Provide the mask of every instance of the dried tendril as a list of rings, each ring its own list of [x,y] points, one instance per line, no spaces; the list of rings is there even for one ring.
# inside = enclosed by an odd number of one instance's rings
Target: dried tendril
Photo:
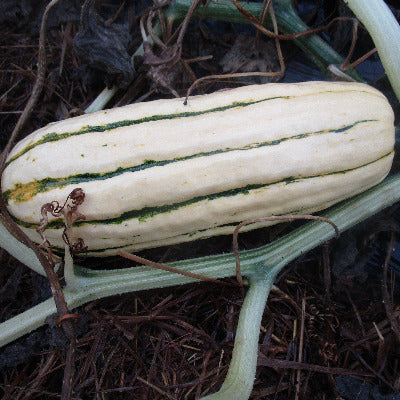
[[[45,235],[45,231],[49,222],[48,214],[50,214],[54,217],[59,217],[64,216],[65,222],[65,226],[62,237],[65,242],[69,247],[72,254],[75,254],[80,252],[84,252],[88,249],[82,238],[78,238],[74,243],[71,243],[68,236],[69,231],[74,223],[79,220],[84,220],[87,218],[78,211],[78,207],[84,202],[85,196],[83,189],[77,188],[70,193],[62,206],[58,201],[54,201],[44,204],[41,208],[41,213],[42,217],[40,220],[40,226],[35,230],[40,234],[42,241],[38,247],[46,251],[49,262],[54,266],[54,259],[61,259],[53,253],[51,244]]]

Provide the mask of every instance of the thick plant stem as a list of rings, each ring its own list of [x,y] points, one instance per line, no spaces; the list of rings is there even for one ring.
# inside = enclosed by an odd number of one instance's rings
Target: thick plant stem
[[[15,258],[17,259],[22,263],[41,275],[46,276],[42,265],[39,259],[36,255],[34,251],[26,245],[16,239],[16,237],[12,235],[2,222],[0,222],[0,246],[4,249]]]
[[[393,89],[400,102],[400,26],[390,10],[383,0],[343,0],[346,4],[354,13],[366,28],[371,36],[377,49],[380,58]]]
[[[202,398],[201,400],[247,400],[251,393],[255,377],[257,363],[259,334],[260,330],[263,313],[267,299],[275,277],[275,273],[264,277],[250,278],[250,286],[242,306],[239,317],[231,363],[227,375],[223,384],[218,392]]]
[[[117,92],[118,91],[118,87],[114,86],[110,88],[104,88],[103,90],[96,98],[84,111],[86,113],[90,113],[98,111],[104,109],[108,103],[114,96]]]

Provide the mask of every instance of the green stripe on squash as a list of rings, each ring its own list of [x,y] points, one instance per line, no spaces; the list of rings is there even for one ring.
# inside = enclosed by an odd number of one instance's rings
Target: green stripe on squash
[[[215,150],[211,152],[193,154],[168,160],[147,160],[142,164],[126,168],[118,168],[113,171],[102,173],[85,173],[72,176],[68,176],[63,178],[47,178],[24,184],[17,184],[14,189],[7,190],[2,194],[7,205],[9,200],[17,202],[23,202],[40,192],[45,192],[55,188],[70,185],[79,185],[84,182],[95,181],[100,181],[111,178],[129,172],[133,172],[140,171],[145,169],[163,166],[171,163],[199,157],[206,157],[211,155],[233,151],[239,151],[249,150],[266,146],[271,146],[278,145],[288,140],[298,140],[303,139],[309,136],[325,134],[342,133],[349,131],[355,126],[363,123],[377,121],[375,120],[364,120],[354,122],[353,124],[332,129],[298,134],[294,136],[261,143],[255,143],[239,148],[228,148]]]

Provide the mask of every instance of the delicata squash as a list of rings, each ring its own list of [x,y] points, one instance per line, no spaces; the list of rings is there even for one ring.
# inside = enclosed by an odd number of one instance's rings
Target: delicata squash
[[[337,82],[306,82],[308,83],[254,85],[190,98],[186,106],[181,99],[156,100],[97,112],[50,124],[21,140],[10,153],[2,177],[2,192],[9,211],[24,231],[36,242],[42,241],[36,230],[39,225],[42,205],[55,200],[62,204],[74,188],[82,188],[87,197],[78,210],[87,218],[74,224],[71,235],[84,239],[90,255],[103,256],[115,254],[118,249],[137,250],[224,234],[231,234],[237,224],[246,219],[271,215],[314,213],[372,187],[384,179],[391,168],[394,144],[394,115],[389,103],[380,92],[365,84]],[[63,248],[62,233],[64,227],[62,219],[49,219],[46,236],[54,247]],[[270,223],[248,225],[248,230]]]

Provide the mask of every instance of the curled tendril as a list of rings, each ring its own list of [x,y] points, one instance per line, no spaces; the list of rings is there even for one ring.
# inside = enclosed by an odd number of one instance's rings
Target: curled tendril
[[[69,199],[73,200],[72,201],[72,206],[69,206],[71,210],[72,211],[76,211],[77,207],[83,203],[85,199],[85,192],[80,188],[75,188],[69,195],[64,205],[64,207],[68,200]]]
[[[78,211],[78,207],[85,201],[85,192],[80,188],[76,188],[70,193],[62,206],[58,201],[54,201],[44,204],[41,208],[41,217],[40,224],[37,230],[42,239],[42,243],[38,246],[47,252],[47,256],[50,262],[54,265],[54,258],[59,259],[54,254],[50,243],[44,233],[47,227],[49,221],[48,218],[48,213],[55,217],[59,217],[63,215],[65,219],[65,228],[62,235],[63,239],[70,249],[73,254],[86,251],[87,249],[82,238],[78,238],[74,243],[71,243],[68,237],[68,233],[71,228],[73,223],[79,220],[84,220],[87,218]]]
[[[71,244],[66,233],[66,229],[65,229],[62,236],[65,243],[69,246],[71,253],[71,254],[86,253],[88,249],[88,248],[85,244],[84,240],[82,238],[78,238],[75,242]]]
[[[69,230],[73,223],[79,220],[85,220],[86,218],[85,216],[77,211],[78,207],[84,202],[85,196],[84,191],[80,188],[76,188],[68,196],[66,201],[63,206],[63,211],[66,221],[66,228],[64,232]],[[71,200],[71,204],[67,204],[68,200]],[[65,205],[68,210],[69,211],[65,211]]]

